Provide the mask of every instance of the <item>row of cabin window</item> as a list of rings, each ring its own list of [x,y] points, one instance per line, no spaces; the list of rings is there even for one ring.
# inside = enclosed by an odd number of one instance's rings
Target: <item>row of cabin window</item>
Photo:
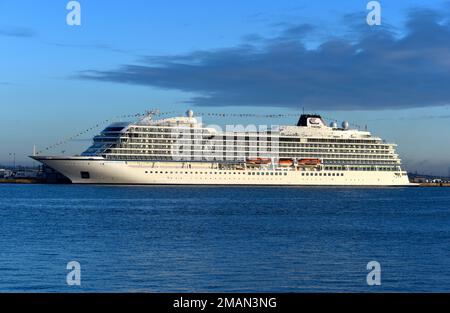
[[[302,176],[344,176],[344,173],[316,173],[318,172],[314,173],[310,173],[306,172],[307,173],[302,173]]]
[[[344,176],[344,173],[319,173],[315,172],[317,173],[302,173],[302,176]],[[270,175],[272,176],[287,175],[287,172],[248,172],[248,175]],[[209,172],[210,175],[215,174],[246,174],[243,172]],[[208,174],[208,172],[185,172],[185,174]],[[178,172],[167,172],[159,171],[160,174],[178,174]],[[151,175],[154,171],[145,171],[145,173],[150,173]],[[155,174],[159,172],[155,171]],[[180,172],[181,175],[184,172]]]
[[[282,175],[287,175],[287,172],[248,172],[248,175],[273,175],[277,176]],[[172,172],[164,171],[145,171],[146,174],[150,173],[151,174],[153,173],[158,174],[156,173],[165,174],[183,174],[183,172],[176,172],[170,171]],[[209,172],[210,175],[215,174],[239,174],[237,175],[244,174],[245,176],[245,172]],[[208,174],[208,172],[184,172],[186,174]]]

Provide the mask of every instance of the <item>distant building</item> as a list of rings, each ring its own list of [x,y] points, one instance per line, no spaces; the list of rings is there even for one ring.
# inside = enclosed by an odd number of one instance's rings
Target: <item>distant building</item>
[[[16,171],[14,175],[15,178],[38,178],[41,176],[41,172],[39,170],[35,169],[22,169],[17,171]]]
[[[425,177],[415,177],[411,179],[411,182],[414,183],[425,183],[429,182],[429,179]]]
[[[9,178],[13,176],[13,172],[11,170],[5,169],[0,169],[0,178]]]

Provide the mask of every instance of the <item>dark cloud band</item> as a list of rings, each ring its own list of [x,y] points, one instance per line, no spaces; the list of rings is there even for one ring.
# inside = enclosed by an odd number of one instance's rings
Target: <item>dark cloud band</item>
[[[141,64],[125,65],[113,70],[90,70],[79,73],[78,78],[140,85],[194,92],[199,95],[189,100],[194,104],[207,106],[250,105],[292,107],[298,108],[304,105],[310,108],[326,110],[365,110],[394,109],[443,105],[450,104],[450,24],[435,12],[430,10],[415,10],[408,15],[405,32],[400,36],[391,29],[384,27],[370,27],[366,25],[353,32],[353,38],[334,38],[323,41],[317,48],[309,49],[305,46],[306,38],[314,32],[314,26],[302,24],[286,26],[276,38],[264,38],[252,36],[237,47],[210,51],[197,51],[183,55],[146,58]]]

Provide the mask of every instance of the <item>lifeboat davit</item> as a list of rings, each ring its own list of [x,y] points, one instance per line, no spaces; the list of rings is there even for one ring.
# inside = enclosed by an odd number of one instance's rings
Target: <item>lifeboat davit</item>
[[[247,164],[256,164],[257,160],[258,159],[251,159],[247,158],[246,161]]]
[[[321,164],[321,163],[320,159],[312,158],[306,158],[302,159],[299,159],[298,162],[299,165],[308,165],[313,166]]]

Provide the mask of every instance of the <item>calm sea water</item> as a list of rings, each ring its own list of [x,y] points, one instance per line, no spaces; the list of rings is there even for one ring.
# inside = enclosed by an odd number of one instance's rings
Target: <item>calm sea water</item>
[[[78,291],[227,292],[378,291],[450,291],[450,188],[381,188],[375,189],[321,188],[154,187],[55,185],[3,185],[0,190],[0,291]],[[81,286],[67,286],[66,281],[66,265],[71,259],[81,263]],[[373,259],[381,264],[381,286],[369,287],[366,282],[367,263]]]

